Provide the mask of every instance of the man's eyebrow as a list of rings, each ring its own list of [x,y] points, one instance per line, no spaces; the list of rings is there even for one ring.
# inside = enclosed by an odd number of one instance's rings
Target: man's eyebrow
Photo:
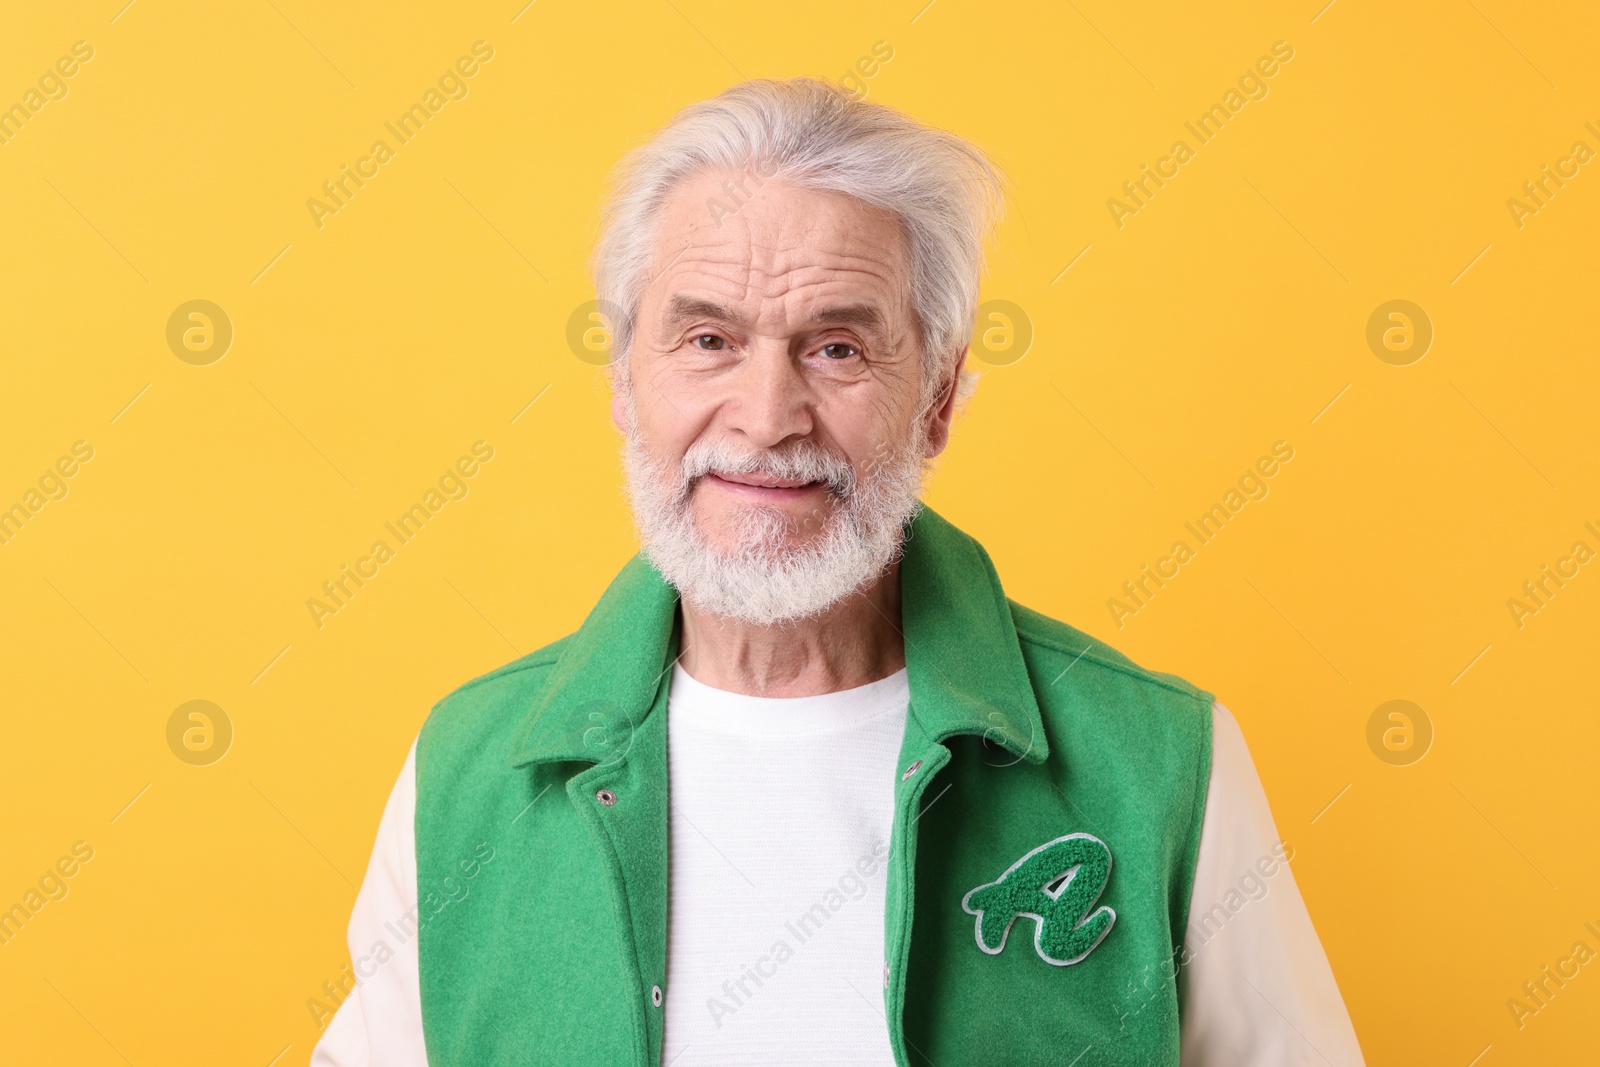
[[[698,320],[712,320],[735,325],[742,321],[740,315],[730,307],[705,299],[679,295],[668,301],[661,324],[668,329]],[[808,316],[807,326],[822,326],[853,325],[882,336],[887,330],[886,318],[876,305],[864,303],[820,307]]]
[[[820,308],[813,312],[809,318],[809,324],[814,326],[831,325],[853,325],[882,334],[886,328],[886,323],[883,315],[875,305],[859,303],[855,304]]]
[[[710,319],[731,324],[741,321],[739,315],[729,307],[708,300],[683,296],[675,296],[668,303],[663,318],[663,324],[669,327],[700,319]]]

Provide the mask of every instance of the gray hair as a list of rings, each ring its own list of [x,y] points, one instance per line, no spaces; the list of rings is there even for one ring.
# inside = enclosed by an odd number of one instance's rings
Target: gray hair
[[[1003,176],[977,147],[950,133],[924,126],[892,108],[858,98],[837,85],[811,78],[747,81],[681,110],[661,131],[619,163],[591,263],[601,308],[610,310],[614,368],[621,371],[635,335],[640,297],[648,283],[660,209],[675,187],[687,177],[709,169],[748,172],[758,181],[780,180],[799,187],[843,192],[897,216],[907,236],[911,260],[910,298],[922,342],[925,393],[944,379],[943,364],[968,343],[974,323],[985,244],[1003,211]],[[958,390],[964,400],[977,378],[968,370]]]

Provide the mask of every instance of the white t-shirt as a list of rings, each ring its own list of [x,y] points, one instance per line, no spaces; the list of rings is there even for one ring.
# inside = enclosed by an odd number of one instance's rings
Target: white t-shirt
[[[886,870],[897,764],[910,699],[906,670],[857,688],[821,696],[781,699],[748,697],[705,686],[675,666],[669,696],[669,924],[663,1063],[707,1066],[792,1063],[801,1049],[810,1063],[894,1067],[882,1006]]]
[[[712,689],[675,667],[668,700],[669,926],[663,1063],[675,1067],[760,1063],[814,1063],[890,1067],[893,1063],[882,1005],[885,874],[898,755],[910,698],[905,671],[855,689],[810,698],[758,698]],[[1228,709],[1214,704],[1212,762],[1187,934],[1192,959],[1180,973],[1182,1067],[1281,1067],[1292,1063],[1361,1067],[1362,1056],[1339,991],[1293,878],[1244,738]],[[403,943],[345,999],[312,1055],[312,1067],[425,1067],[416,938]],[[348,927],[352,959],[387,939],[383,921],[416,907],[414,745],[382,817],[376,845]]]

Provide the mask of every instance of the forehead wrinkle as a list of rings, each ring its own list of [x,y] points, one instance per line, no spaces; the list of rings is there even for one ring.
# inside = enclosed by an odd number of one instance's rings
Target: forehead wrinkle
[[[756,235],[748,220],[734,217],[726,229],[708,230],[695,223],[685,231],[668,226],[657,236],[655,252],[658,260],[667,252],[687,243],[688,252],[673,251],[669,259],[672,266],[692,261],[730,266],[771,277],[819,265],[817,259],[837,261],[830,267],[856,270],[890,279],[905,271],[903,248],[872,242],[851,231],[841,232],[815,221],[794,230],[781,226],[761,227],[778,232]],[[816,245],[805,238],[819,234],[827,240]]]
[[[811,264],[777,275],[768,275],[740,264],[680,263],[666,281],[669,294],[662,305],[659,323],[664,332],[698,319],[712,318],[739,327],[764,324],[769,328],[779,322],[796,329],[830,325],[854,325],[887,341],[894,330],[894,310],[904,301],[889,279],[877,274],[839,266]]]
[[[807,247],[799,243],[768,243],[756,240],[748,241],[748,265],[751,270],[770,277],[775,277],[809,269],[832,270],[850,270],[888,280],[893,279],[902,269],[897,257],[888,249],[876,248],[852,234],[844,234],[836,241],[819,246]]]
[[[724,197],[723,172],[708,168],[694,174],[675,188],[666,199],[656,236],[658,249],[678,242],[670,238],[682,237],[702,249],[735,246],[733,254],[754,268],[759,263],[767,273],[778,273],[772,266],[786,252],[868,260],[892,274],[907,252],[904,226],[890,214],[840,192],[804,188],[781,180],[758,186],[753,196],[746,190],[746,200],[735,199],[735,209],[719,217],[708,213],[706,196]],[[868,231],[877,231],[881,222],[888,222],[895,233],[889,241],[863,235]],[[809,247],[819,235],[828,247]]]
[[[838,323],[858,326],[888,347],[898,348],[910,324],[898,321],[909,313],[908,270],[902,241],[872,241],[855,230],[837,226],[839,220],[790,215],[775,218],[743,210],[723,220],[727,225],[713,229],[682,204],[678,216],[657,235],[657,257],[679,238],[689,246],[671,257],[657,280],[665,290],[657,324],[664,338],[690,318],[709,317],[739,326],[798,328],[819,325],[811,306],[842,308],[854,305],[876,305],[879,321],[875,327],[865,315],[844,316],[855,321]],[[704,302],[688,315],[681,297]],[[720,315],[707,305],[720,305]]]

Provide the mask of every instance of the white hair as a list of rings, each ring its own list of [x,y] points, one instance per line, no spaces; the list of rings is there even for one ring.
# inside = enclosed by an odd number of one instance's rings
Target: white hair
[[[946,378],[948,362],[967,344],[975,320],[985,244],[1003,210],[1003,176],[977,147],[950,133],[925,126],[891,108],[857,98],[837,85],[811,78],[747,81],[681,110],[661,131],[619,163],[592,260],[596,294],[611,319],[613,371],[622,371],[635,333],[640,296],[648,283],[660,209],[682,180],[705,170],[749,171],[761,181],[778,180],[803,188],[839,191],[893,214],[904,228],[911,258],[910,298],[921,340],[925,395]],[[957,393],[964,400],[977,376],[964,372]],[[620,388],[627,388],[627,374],[614,374]]]

